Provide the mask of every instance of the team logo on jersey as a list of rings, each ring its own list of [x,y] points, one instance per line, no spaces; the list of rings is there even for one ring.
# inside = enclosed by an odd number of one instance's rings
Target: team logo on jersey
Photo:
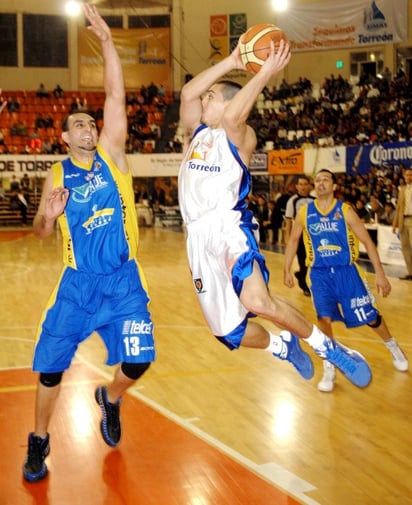
[[[195,288],[198,294],[207,292],[203,289],[203,282],[201,278],[195,278],[197,279],[193,279]]]
[[[86,178],[86,183],[72,188],[73,196],[73,200],[79,203],[85,203],[89,202],[93,194],[96,192],[106,188],[108,184],[108,182],[104,180],[103,175],[101,174],[90,173]]]
[[[98,211],[97,205],[94,205],[92,209],[93,213],[91,217],[82,225],[86,230],[87,234],[92,233],[96,229],[108,225],[110,222],[114,213],[114,208],[106,208]]]

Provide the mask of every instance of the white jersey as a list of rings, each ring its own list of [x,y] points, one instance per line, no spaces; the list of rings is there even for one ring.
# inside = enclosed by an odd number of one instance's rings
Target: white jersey
[[[194,285],[203,313],[214,335],[221,339],[230,349],[239,347],[245,331],[247,320],[251,315],[241,303],[239,297],[244,279],[250,275],[255,261],[260,266],[264,280],[268,281],[268,274],[263,257],[258,248],[257,223],[246,204],[246,198],[250,191],[251,175],[239,156],[237,150],[229,141],[223,129],[212,129],[201,125],[196,131],[180,168],[179,177],[179,202],[183,219],[187,226],[187,252]]]
[[[224,129],[212,129],[202,125],[195,133],[181,165],[179,175],[179,203],[182,216],[185,224],[189,224],[210,213],[215,211],[219,214],[236,208],[241,201],[243,203],[250,190],[250,175],[247,168],[241,160],[235,147],[229,141]]]

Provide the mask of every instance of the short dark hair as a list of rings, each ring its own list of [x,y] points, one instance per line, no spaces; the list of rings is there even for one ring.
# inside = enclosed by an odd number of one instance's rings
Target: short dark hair
[[[74,110],[65,117],[62,121],[62,131],[64,132],[68,131],[68,122],[70,117],[76,114],[85,114],[91,116],[94,120],[95,118],[96,120],[94,111],[90,110]]]
[[[323,172],[323,173],[327,173],[330,174],[331,177],[334,184],[337,182],[336,176],[332,171],[323,168],[318,171],[316,175],[317,175]]]
[[[216,84],[222,85],[222,94],[225,101],[228,100],[232,99],[236,94],[242,87],[239,83],[229,80],[219,80]]]

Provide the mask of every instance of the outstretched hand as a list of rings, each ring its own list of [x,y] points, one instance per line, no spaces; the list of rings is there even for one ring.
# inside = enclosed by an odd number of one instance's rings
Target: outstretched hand
[[[45,204],[44,217],[49,220],[54,220],[62,214],[66,206],[69,196],[69,192],[67,188],[59,187],[52,190],[50,194],[47,196]]]
[[[270,50],[269,54],[262,67],[260,71],[268,71],[272,74],[276,74],[284,68],[289,62],[291,57],[290,46],[284,39],[281,39],[277,51],[275,48],[275,44],[273,40],[270,41]]]
[[[83,6],[84,13],[90,24],[88,27],[88,29],[92,30],[99,39],[103,42],[107,40],[111,37],[110,29],[98,12],[96,6],[85,3]]]

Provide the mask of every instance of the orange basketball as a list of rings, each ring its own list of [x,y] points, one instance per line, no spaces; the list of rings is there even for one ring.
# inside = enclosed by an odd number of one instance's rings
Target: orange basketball
[[[288,43],[288,39],[283,31],[278,27],[272,24],[262,23],[251,27],[239,38],[240,51],[240,55],[247,70],[255,74],[259,71],[264,62],[268,57],[270,50],[270,41],[273,40],[275,44],[276,51],[282,38]]]

